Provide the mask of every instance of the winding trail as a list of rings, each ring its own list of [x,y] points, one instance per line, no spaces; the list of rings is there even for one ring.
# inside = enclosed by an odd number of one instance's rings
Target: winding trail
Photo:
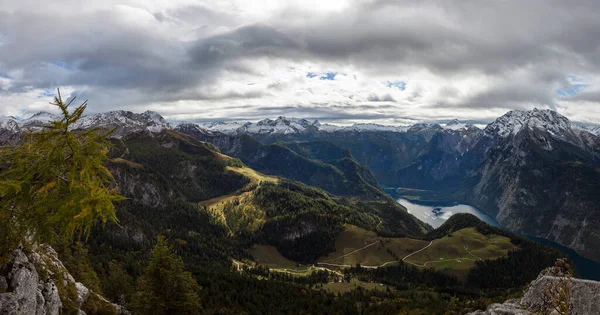
[[[472,256],[476,258],[478,260],[483,260],[483,259],[475,255],[469,251],[468,246],[464,246],[464,248],[467,252],[468,253]]]
[[[330,260],[326,262],[317,263],[317,265],[323,265],[337,267],[348,268],[353,266],[347,265],[327,263],[341,258],[342,258],[355,253],[359,251],[369,247],[375,244],[380,241],[377,241],[366,246],[334,259]],[[371,265],[361,265],[362,268],[370,269],[374,269],[395,263],[399,263],[401,261],[395,260],[396,261],[391,261],[378,265],[373,266]],[[409,257],[422,251],[426,249],[432,245],[434,241],[432,240],[427,246],[408,255],[401,260],[404,261]],[[406,261],[406,262],[417,266],[421,266],[420,265],[410,262]],[[428,263],[426,262],[423,266],[424,266]],[[462,259],[461,257],[457,259]]]
[[[377,244],[378,243],[380,243],[380,240],[378,240],[359,249],[355,250],[351,252],[336,258],[325,261],[324,263],[334,261],[345,257],[360,251]]]
[[[469,257],[464,257],[462,258],[454,258],[442,260],[428,261],[421,265],[419,264],[407,261],[405,262],[415,266],[422,267],[426,267],[428,263],[429,264],[436,263],[441,263],[453,261],[461,262],[463,260],[477,261]]]
[[[423,248],[408,255],[403,258],[402,261],[404,261],[409,257],[422,251],[426,249],[431,246],[434,242],[434,240],[432,240],[429,245],[428,245]]]

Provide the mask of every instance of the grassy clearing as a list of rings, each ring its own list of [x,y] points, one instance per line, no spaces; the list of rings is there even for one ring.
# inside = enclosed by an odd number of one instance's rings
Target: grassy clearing
[[[511,250],[518,249],[508,238],[496,235],[483,235],[474,228],[467,228],[455,232],[450,236],[446,236],[433,242],[431,246],[411,256],[404,261],[421,267],[432,268],[456,276],[460,279],[465,279],[469,271],[478,259],[494,259],[504,256]],[[322,263],[353,266],[358,263],[364,266],[379,266],[388,262],[399,260],[426,247],[431,242],[407,238],[387,238],[379,237],[374,233],[348,224],[336,239],[336,251],[317,260]],[[319,265],[331,268],[336,268],[332,265]]]
[[[511,250],[519,248],[512,244],[508,238],[497,235],[484,235],[480,233],[474,228],[465,228],[435,241],[429,248],[410,257],[407,262],[423,266],[429,267],[455,275],[463,280],[478,259],[495,259],[504,256]]]
[[[394,288],[386,285],[382,285],[378,283],[372,283],[360,281],[356,279],[351,279],[350,282],[342,282],[328,283],[323,285],[323,289],[330,292],[335,293],[344,293],[349,292],[359,287],[369,290],[376,290],[385,291],[389,288],[390,290],[394,290]]]
[[[274,246],[260,245],[255,245],[250,249],[250,253],[254,259],[255,263],[272,268],[295,268],[297,264],[281,255]]]
[[[250,179],[251,182],[240,190],[230,194],[220,196],[207,200],[200,202],[200,206],[209,207],[225,203],[229,201],[232,201],[237,198],[241,200],[246,197],[250,195],[251,191],[248,191],[248,188],[261,183],[262,182],[270,182],[277,183],[279,179],[277,177],[265,175],[246,167],[235,167],[227,166],[226,170],[230,172],[234,172],[242,175]]]
[[[226,171],[240,174],[251,180],[249,183],[237,191],[230,194],[219,196],[199,203],[200,206],[206,208],[215,219],[228,227],[230,232],[234,233],[242,229],[253,231],[259,228],[263,222],[264,214],[261,210],[256,208],[250,201],[253,192],[261,183],[266,182],[276,183],[280,180],[277,177],[265,175],[246,167],[237,167],[227,166]],[[224,159],[230,157],[222,155]]]
[[[250,168],[246,167],[234,167],[228,166],[226,169],[229,171],[235,172],[243,175],[251,179],[252,183],[259,183],[262,181],[276,183],[280,180],[279,179],[278,177],[266,175],[258,172]]]
[[[408,254],[413,252],[426,246],[429,242],[407,238],[387,238],[379,237],[373,232],[369,231],[348,224],[336,239],[336,251],[326,256],[319,259],[318,262],[325,262],[333,264],[346,265],[355,265],[358,263],[362,265],[373,266],[379,265],[396,260],[395,255],[401,259]],[[391,254],[387,251],[390,250],[394,255]]]

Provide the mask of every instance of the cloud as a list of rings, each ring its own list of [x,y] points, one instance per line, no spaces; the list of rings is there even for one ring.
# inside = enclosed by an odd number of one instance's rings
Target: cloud
[[[172,117],[192,114],[202,119],[234,117],[243,119],[297,112],[312,118],[337,117],[341,120],[364,119],[393,122],[412,120],[441,120],[455,118],[477,121],[493,118],[511,109],[554,108],[576,120],[600,122],[600,118],[585,113],[600,102],[597,78],[600,73],[600,3],[589,1],[442,1],[335,0],[322,8],[313,1],[266,1],[258,6],[239,0],[216,2],[183,0],[142,2],[125,0],[87,1],[85,5],[73,0],[59,0],[50,9],[35,0],[7,0],[0,12],[0,115],[11,115],[42,108],[43,92],[60,86],[90,101],[90,112],[117,109],[145,110],[153,109]]]

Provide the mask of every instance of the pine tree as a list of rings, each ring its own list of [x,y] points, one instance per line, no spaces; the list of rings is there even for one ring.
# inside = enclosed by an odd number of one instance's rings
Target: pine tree
[[[64,103],[59,91],[52,104],[58,107],[62,115],[60,120],[52,121],[38,132],[31,132],[24,135],[24,139],[17,146],[5,147],[0,150],[0,257],[4,256],[21,242],[49,242],[56,233],[68,240],[72,240],[75,233],[86,238],[96,222],[117,221],[113,202],[123,199],[113,186],[114,179],[104,164],[107,158],[109,144],[105,138],[110,134],[94,129],[83,131],[73,131],[73,127],[81,118],[87,106],[85,102],[70,112],[69,107],[72,102]]]
[[[144,273],[138,280],[138,290],[133,299],[130,307],[138,314],[158,315],[167,314],[199,314],[201,310],[200,300],[198,296],[198,292],[200,288],[189,272],[185,272],[182,259],[172,251],[172,247],[168,246],[167,242],[164,236],[159,236],[157,245],[153,248],[148,266],[145,268]]]

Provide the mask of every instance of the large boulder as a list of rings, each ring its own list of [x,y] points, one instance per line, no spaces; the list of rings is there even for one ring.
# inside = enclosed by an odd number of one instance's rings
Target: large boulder
[[[480,310],[467,315],[525,315],[543,313],[548,313],[553,314],[551,309],[548,309],[548,304],[544,301],[547,300],[544,292],[549,288],[559,286],[570,288],[570,298],[571,310],[573,314],[600,314],[600,303],[597,302],[600,295],[600,282],[575,278],[571,278],[564,274],[557,272],[556,268],[549,268],[541,273],[536,280],[532,281],[521,300],[515,299],[509,300],[501,304],[492,304],[484,311]]]
[[[91,310],[90,315],[95,310],[101,310],[105,314],[127,314],[126,310],[115,304],[111,303],[76,281],[58,258],[57,253],[49,246],[43,245],[38,247],[28,255],[21,249],[14,250],[11,261],[8,265],[0,266],[0,315],[58,315],[64,313],[85,315],[84,309]],[[64,310],[63,303],[71,307]],[[91,295],[95,299],[89,299]]]

